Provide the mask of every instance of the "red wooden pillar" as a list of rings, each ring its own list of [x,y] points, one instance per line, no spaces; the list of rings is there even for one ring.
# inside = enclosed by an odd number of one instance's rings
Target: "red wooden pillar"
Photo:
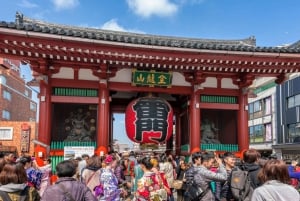
[[[176,146],[175,151],[176,155],[179,156],[181,152],[181,134],[182,136],[181,129],[181,121],[180,114],[178,113],[176,113],[175,120],[175,125],[176,129],[175,130],[176,134],[175,132],[176,137],[175,142],[175,148]]]
[[[40,83],[40,89],[39,102],[40,100],[39,107],[39,119],[38,136],[38,140],[48,145],[50,145],[51,137],[50,129],[51,119],[51,97],[50,88],[48,84],[45,81],[41,80]]]
[[[239,151],[243,151],[244,150],[249,149],[249,145],[248,126],[248,112],[246,109],[247,105],[248,95],[243,93],[243,91],[241,88],[239,95],[239,101],[238,120],[238,141]]]
[[[105,147],[107,151],[108,150],[109,142],[109,127],[108,129],[109,123],[109,91],[106,83],[100,82],[99,87],[99,104],[98,113],[99,111],[98,120],[98,126],[97,146],[100,147]]]
[[[200,147],[201,136],[200,135],[200,107],[199,109],[200,96],[194,92],[191,96],[189,110],[190,108],[190,151],[192,151],[196,148],[199,149]]]

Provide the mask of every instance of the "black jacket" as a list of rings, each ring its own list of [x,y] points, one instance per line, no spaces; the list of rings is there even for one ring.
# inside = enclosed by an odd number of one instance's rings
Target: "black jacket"
[[[259,182],[257,175],[258,177],[258,172],[259,172],[261,168],[258,164],[254,163],[244,163],[239,167],[243,170],[247,170],[249,172],[251,180],[251,184],[253,188],[254,189],[262,185],[260,181]]]

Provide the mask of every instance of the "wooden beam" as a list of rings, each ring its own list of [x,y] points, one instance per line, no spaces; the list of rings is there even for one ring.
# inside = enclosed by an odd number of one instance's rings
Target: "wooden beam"
[[[239,108],[239,104],[229,104],[213,103],[199,103],[200,108],[203,109],[216,109],[231,110],[238,110]]]
[[[91,104],[98,104],[99,102],[99,98],[97,97],[82,97],[66,96],[51,96],[51,102],[54,103],[74,103]]]
[[[153,92],[160,93],[175,94],[188,95],[192,94],[192,87],[178,86],[172,86],[171,88],[153,87],[141,87],[133,86],[129,83],[113,82],[109,82],[108,86],[110,90],[116,91],[133,92]]]

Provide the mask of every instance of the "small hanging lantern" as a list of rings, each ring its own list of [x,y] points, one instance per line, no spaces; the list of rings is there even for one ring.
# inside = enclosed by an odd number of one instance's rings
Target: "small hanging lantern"
[[[165,100],[161,98],[157,97],[144,97],[133,100],[127,107],[125,115],[125,123],[127,135],[132,141],[139,143],[156,143],[154,144],[164,143],[170,138],[172,134],[173,124],[173,110],[169,103]]]

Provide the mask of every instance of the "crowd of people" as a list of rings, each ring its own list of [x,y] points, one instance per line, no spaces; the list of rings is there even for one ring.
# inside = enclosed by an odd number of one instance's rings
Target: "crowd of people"
[[[124,153],[111,153],[104,156],[94,156],[82,155],[82,157],[63,161],[57,164],[55,171],[58,178],[55,182],[51,183],[52,172],[50,159],[44,159],[44,166],[38,166],[34,157],[24,156],[16,158],[11,152],[0,157],[0,201],[18,200],[23,201],[66,201],[120,201],[128,201],[132,200],[141,201],[235,201],[243,200],[256,201],[296,201],[300,201],[299,188],[300,170],[298,161],[285,161],[274,158],[262,159],[258,151],[250,149],[243,153],[242,159],[236,158],[235,153],[227,152],[220,155],[213,152],[194,151],[190,156],[175,156],[166,153],[158,154],[154,153],[136,156],[134,152]],[[233,186],[234,181],[240,185],[240,189]],[[236,173],[244,173],[236,176]]]

